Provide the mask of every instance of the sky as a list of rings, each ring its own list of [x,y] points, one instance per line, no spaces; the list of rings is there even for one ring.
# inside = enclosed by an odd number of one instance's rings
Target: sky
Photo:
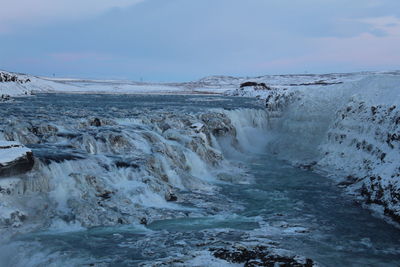
[[[270,74],[346,72],[376,70],[400,70],[400,0],[158,0],[0,0],[0,69],[37,75],[63,77],[142,80],[147,81],[189,81],[212,75],[253,76]]]

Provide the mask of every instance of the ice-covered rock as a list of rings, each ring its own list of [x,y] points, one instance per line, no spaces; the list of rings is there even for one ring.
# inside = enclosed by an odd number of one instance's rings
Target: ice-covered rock
[[[4,177],[11,176],[26,172],[32,169],[34,162],[32,151],[29,149],[16,142],[0,141],[0,177]]]
[[[229,110],[217,109],[198,113],[184,113],[167,111],[137,112],[130,118],[113,118],[107,115],[84,118],[76,118],[65,115],[55,118],[40,117],[40,121],[22,122],[17,116],[5,121],[1,134],[7,139],[29,144],[34,149],[37,167],[28,175],[3,188],[4,194],[0,196],[5,209],[11,212],[19,211],[26,215],[23,225],[30,225],[36,220],[41,224],[52,223],[53,218],[58,218],[68,224],[77,224],[87,227],[108,225],[141,223],[145,217],[147,224],[155,220],[200,213],[204,215],[204,211],[188,210],[180,210],[178,203],[185,203],[207,207],[207,212],[213,213],[224,208],[204,204],[204,201],[211,201],[211,196],[217,189],[216,183],[220,177],[225,177],[235,167],[224,158],[218,138],[224,138],[224,145],[241,151],[250,145],[246,140],[254,139],[256,129],[262,130],[267,126],[260,121],[266,122],[265,111],[261,109],[251,109]],[[237,175],[230,182],[246,182],[247,176]],[[203,192],[204,197],[195,198],[186,192]],[[20,208],[37,201],[37,205],[25,210]],[[4,215],[4,223],[11,216]],[[237,132],[238,127],[249,131],[242,131]]]
[[[240,244],[235,244],[228,248],[222,248],[214,249],[212,253],[214,257],[225,260],[229,262],[236,263],[243,263],[247,266],[288,266],[305,267],[309,267],[318,266],[313,260],[299,256],[294,255],[290,255],[291,253],[286,250],[284,254],[282,249],[279,254],[277,252],[278,250],[273,251],[270,247],[260,245],[254,246],[244,246]]]
[[[7,94],[1,94],[0,97],[0,102],[8,102],[12,100],[11,96]]]
[[[321,145],[321,149],[324,155],[318,163],[318,166],[336,172],[344,173],[348,176],[340,183],[363,195],[369,203],[373,203],[383,205],[385,213],[400,222],[400,109],[393,103],[372,105],[361,100],[354,98],[344,107],[339,111],[335,120],[329,130],[327,136],[326,141]]]

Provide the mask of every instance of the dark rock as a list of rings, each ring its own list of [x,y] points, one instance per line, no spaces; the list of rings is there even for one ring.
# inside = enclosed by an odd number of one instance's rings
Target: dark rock
[[[372,115],[376,115],[377,114],[377,110],[378,108],[374,106],[371,106],[371,109]]]
[[[9,101],[11,100],[11,96],[10,95],[2,94],[0,97],[0,102],[4,102]]]
[[[245,82],[240,85],[240,88],[249,87],[255,87],[256,90],[272,90],[272,88],[268,86],[264,83],[260,83],[252,82],[248,81],[250,82]]]
[[[84,159],[86,155],[81,152],[83,151],[78,150],[70,145],[63,145],[37,144],[33,144],[28,146],[34,152],[35,158],[46,164],[51,164],[53,161],[58,163],[71,160],[79,160]]]
[[[173,202],[178,200],[177,196],[173,193],[171,192],[167,192],[165,196],[166,201]]]
[[[0,163],[0,177],[7,177],[24,173],[29,171],[33,168],[34,164],[34,159],[33,154],[31,151],[27,151],[27,152],[14,160],[10,162],[6,162]],[[4,146],[0,147],[0,150],[8,149],[12,149],[14,147],[23,147],[19,145],[12,145],[12,147]]]
[[[346,180],[342,181],[339,183],[338,182],[338,186],[342,187],[346,187],[354,184],[360,180],[360,179],[351,175],[348,175],[346,178]]]
[[[299,168],[307,170],[313,170],[314,166],[318,163],[314,161],[312,162],[298,165]]]
[[[104,199],[109,199],[113,196],[111,195],[115,193],[111,191],[107,191],[107,190],[99,194],[96,194],[96,196],[101,198]]]
[[[223,136],[230,135],[235,136],[236,134],[236,130],[232,125],[230,120],[226,115],[222,114],[205,113],[207,114],[202,114],[200,117],[201,119],[214,136]]]
[[[253,86],[257,86],[259,84],[255,82],[245,82],[241,84],[240,87],[240,88]]]
[[[235,247],[230,249],[223,248],[215,249],[210,249],[213,253],[214,257],[225,260],[232,263],[244,263],[244,266],[281,266],[310,267],[314,266],[314,262],[310,259],[305,259],[304,262],[299,261],[296,257],[284,256],[276,254],[268,250],[268,248],[264,246],[257,246],[252,248],[239,247]]]
[[[140,167],[138,164],[134,163],[130,163],[123,161],[116,161],[115,164],[117,168],[134,168],[136,169]]]
[[[140,224],[145,225],[149,224],[148,223],[147,219],[144,217],[140,219]]]
[[[303,86],[320,85],[324,86],[331,85],[341,84],[344,82],[330,82],[322,80],[318,80],[318,81],[308,83],[294,84],[290,84],[290,86]]]
[[[8,74],[9,73],[0,72],[0,82],[14,82],[23,83],[28,81],[29,80],[30,82],[30,79],[23,80],[21,79],[16,75]]]
[[[102,125],[100,120],[99,118],[95,118],[89,122],[90,126],[100,127]]]
[[[385,215],[389,216],[390,217],[395,221],[398,223],[400,223],[400,215],[395,213],[395,212],[391,210],[386,207],[384,210]]]

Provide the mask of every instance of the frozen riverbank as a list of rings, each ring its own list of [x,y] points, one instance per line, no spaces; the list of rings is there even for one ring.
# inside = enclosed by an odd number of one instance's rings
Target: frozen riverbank
[[[371,206],[399,222],[400,217],[400,73],[382,73],[358,77],[353,76],[354,80],[341,83],[335,83],[324,80],[324,84],[304,84],[290,87],[276,86],[267,89],[256,86],[246,86],[229,92],[230,95],[258,97],[264,101],[268,113],[271,130],[268,134],[272,140],[268,146],[270,150],[277,154],[283,159],[289,160],[296,165],[303,166],[327,173],[335,177],[340,185],[346,188],[349,192],[365,199],[367,203],[376,205]]]

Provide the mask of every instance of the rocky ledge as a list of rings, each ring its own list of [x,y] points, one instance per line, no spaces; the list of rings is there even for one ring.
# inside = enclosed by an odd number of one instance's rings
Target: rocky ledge
[[[299,256],[289,255],[286,253],[278,253],[272,249],[268,247],[264,246],[254,246],[250,247],[238,246],[232,246],[231,248],[227,248],[211,249],[214,257],[225,260],[232,263],[237,263],[244,264],[244,266],[285,266],[308,267],[318,266],[313,260]]]
[[[29,79],[22,79],[17,75],[5,72],[0,72],[0,83],[13,82],[22,83],[20,84],[31,82],[31,80]]]
[[[31,150],[27,148],[16,142],[0,141],[0,177],[7,177],[19,174],[24,173],[31,170],[34,164],[34,160],[33,155]]]

